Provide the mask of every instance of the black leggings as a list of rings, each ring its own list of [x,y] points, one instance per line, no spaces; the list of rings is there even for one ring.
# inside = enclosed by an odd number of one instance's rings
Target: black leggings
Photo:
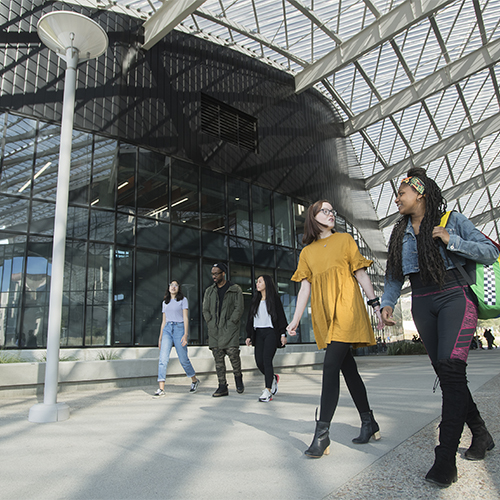
[[[331,422],[338,403],[340,387],[340,371],[342,371],[345,381],[351,396],[359,413],[368,412],[370,409],[367,397],[366,388],[359,374],[356,363],[350,349],[351,345],[346,343],[336,342],[332,342],[327,345],[324,361],[322,387],[320,415],[319,420],[323,422]]]
[[[274,378],[273,359],[277,349],[277,341],[276,334],[273,328],[256,328],[255,341],[255,349],[254,353],[257,366],[261,372],[265,377],[265,387],[270,389]]]
[[[477,324],[477,309],[475,296],[468,286],[456,286],[442,290],[414,290],[412,297],[412,313],[415,324],[433,365],[442,360],[451,359],[458,359],[466,362],[470,346]]]

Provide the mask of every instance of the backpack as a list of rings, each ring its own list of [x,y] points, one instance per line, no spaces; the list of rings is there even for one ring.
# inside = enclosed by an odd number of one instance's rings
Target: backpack
[[[500,257],[491,265],[486,265],[476,262],[472,262],[474,268],[469,275],[457,260],[453,253],[449,252],[448,254],[453,262],[477,297],[478,301],[478,319],[490,319],[500,317]],[[441,218],[440,226],[445,227],[452,211],[448,211]],[[500,245],[482,233],[488,239],[500,250]]]

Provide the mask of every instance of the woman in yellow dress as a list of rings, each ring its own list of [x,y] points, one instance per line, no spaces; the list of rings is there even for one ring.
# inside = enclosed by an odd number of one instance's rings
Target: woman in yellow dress
[[[286,329],[292,335],[296,335],[296,330],[311,295],[312,322],[316,342],[319,349],[327,348],[324,359],[320,414],[312,444],[304,453],[311,458],[318,458],[329,453],[329,428],[338,402],[340,384],[339,375],[342,370],[347,387],[360,414],[362,424],[360,435],[352,441],[358,444],[367,443],[373,435],[376,440],[380,439],[379,429],[369,405],[365,386],[359,374],[350,346],[357,347],[375,345],[375,337],[359,286],[363,289],[378,318],[378,329],[382,327],[379,299],[375,295],[373,287],[366,270],[374,262],[363,257],[351,235],[334,231],[335,213],[330,202],[321,199],[309,207],[306,217],[303,242],[306,246],[301,252],[298,267],[291,279],[301,283],[293,319]]]

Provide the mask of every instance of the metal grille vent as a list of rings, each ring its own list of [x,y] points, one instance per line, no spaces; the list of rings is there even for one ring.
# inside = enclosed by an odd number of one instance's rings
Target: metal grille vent
[[[237,109],[204,94],[201,94],[201,130],[204,132],[244,149],[257,153],[258,142],[257,139],[257,119]]]

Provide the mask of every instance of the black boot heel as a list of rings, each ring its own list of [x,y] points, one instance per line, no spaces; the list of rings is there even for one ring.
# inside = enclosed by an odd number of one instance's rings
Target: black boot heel
[[[352,442],[356,444],[365,444],[369,442],[370,438],[374,437],[373,438],[378,441],[380,438],[379,425],[375,420],[373,416],[373,412],[371,410],[368,412],[364,412],[360,414],[362,424],[360,434],[357,438],[353,438]]]
[[[330,422],[322,422],[317,420],[317,414],[316,416],[316,427],[314,436],[313,441],[308,449],[303,453],[307,456],[311,458],[319,458],[325,455],[329,455],[330,449],[330,445],[329,432]]]

